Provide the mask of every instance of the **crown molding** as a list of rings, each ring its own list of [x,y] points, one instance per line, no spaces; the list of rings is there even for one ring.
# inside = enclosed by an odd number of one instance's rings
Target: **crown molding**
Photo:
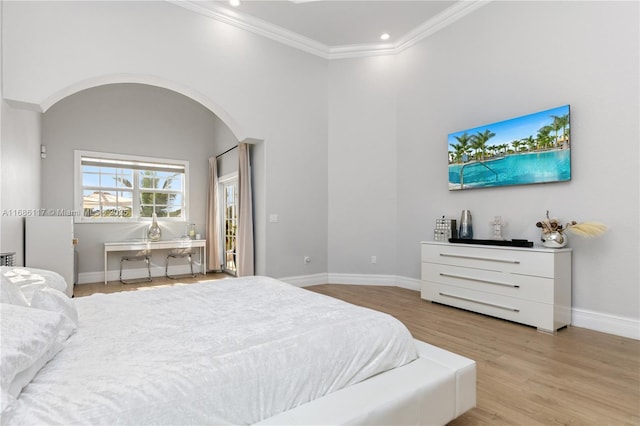
[[[387,55],[392,55],[396,53],[396,45],[388,43],[386,44],[361,44],[337,46],[328,48],[329,50],[327,58],[328,60],[351,58]]]
[[[289,46],[329,60],[329,47],[316,41],[257,18],[231,10],[209,2],[206,7],[200,2],[196,0],[166,0],[168,2],[194,12],[213,19],[253,33]]]
[[[494,0],[461,0],[408,33],[395,44],[395,54],[400,52],[443,29],[472,12],[489,3]]]
[[[397,54],[442,29],[450,25],[459,19],[494,0],[461,0],[426,22],[408,33],[395,43],[375,44],[361,44],[337,46],[328,46],[309,38],[262,20],[213,3],[206,3],[195,0],[165,0],[168,2],[199,14],[270,39],[283,44],[320,57],[328,60]]]

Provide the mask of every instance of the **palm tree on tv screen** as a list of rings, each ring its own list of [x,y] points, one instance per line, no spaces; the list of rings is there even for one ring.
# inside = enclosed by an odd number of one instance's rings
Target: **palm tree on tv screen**
[[[558,145],[560,144],[560,137],[558,132],[562,129],[563,139],[567,139],[567,128],[569,124],[569,116],[570,115],[566,114],[562,116],[550,116],[553,118],[553,122],[551,123],[551,127],[555,133],[555,144]]]
[[[569,124],[569,116],[570,115],[566,114],[561,116],[552,116],[553,120],[552,127],[556,132],[556,144],[559,144],[561,142],[558,134],[558,130],[562,130],[562,141],[564,142],[568,141],[569,134],[568,130]]]
[[[471,136],[465,133],[459,136],[455,136],[455,139],[459,142],[456,144],[449,144],[454,150],[454,159],[458,162],[464,161],[464,155],[470,153],[471,149],[470,145],[471,141]]]
[[[496,135],[496,134],[487,129],[483,132],[479,132],[471,137],[471,148],[475,150],[475,155],[477,160],[483,160],[485,156],[487,148],[486,144],[490,139]]]

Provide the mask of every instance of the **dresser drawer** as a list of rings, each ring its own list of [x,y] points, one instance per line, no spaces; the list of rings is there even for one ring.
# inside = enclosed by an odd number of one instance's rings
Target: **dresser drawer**
[[[422,262],[426,262],[496,271],[500,271],[518,274],[553,278],[557,254],[566,254],[570,257],[570,253],[557,253],[542,251],[509,248],[509,249],[469,246],[458,244],[422,244]]]
[[[515,274],[506,272],[467,268],[443,264],[429,263],[422,263],[422,280],[447,285],[518,298],[545,303],[554,303],[554,280],[549,278]]]
[[[551,332],[568,323],[562,324],[554,323],[554,305],[515,298],[458,287],[424,281],[422,282],[421,297],[424,299],[508,320],[537,327],[538,329]]]
[[[537,327],[540,330],[552,332],[571,323],[571,249],[526,248],[445,243],[441,242],[421,242],[422,273],[422,298],[428,300]]]

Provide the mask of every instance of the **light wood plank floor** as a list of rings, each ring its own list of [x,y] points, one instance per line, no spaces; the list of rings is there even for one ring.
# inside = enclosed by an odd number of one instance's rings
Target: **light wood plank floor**
[[[620,337],[576,327],[568,327],[553,335],[542,333],[533,328],[421,300],[418,292],[394,287],[331,285],[306,287],[311,290],[391,314],[404,323],[416,338],[475,360],[477,364],[477,407],[454,421],[450,425],[640,425],[640,341]]]
[[[234,278],[226,273],[207,273],[206,275],[198,274],[194,277],[187,276],[175,279],[171,279],[164,277],[153,277],[153,282],[143,281],[130,284],[124,284],[119,281],[109,281],[107,284],[101,283],[79,284],[74,286],[74,297],[81,297],[90,295],[96,293],[111,293],[123,291],[138,291],[148,289],[158,288],[170,286],[176,286],[195,283],[203,281]]]
[[[640,341],[610,335],[576,327],[568,327],[553,335],[542,333],[533,328],[421,300],[418,292],[394,287],[338,285],[317,285],[306,289],[370,308],[389,313],[404,323],[416,338],[475,360],[477,364],[477,407],[450,423],[451,426],[482,425],[640,425]],[[97,291],[106,292],[136,289],[137,285],[124,285],[115,283],[76,285],[76,296],[84,296]],[[177,285],[211,279],[222,279],[228,276],[214,274],[179,280],[161,280],[154,278],[152,285]]]

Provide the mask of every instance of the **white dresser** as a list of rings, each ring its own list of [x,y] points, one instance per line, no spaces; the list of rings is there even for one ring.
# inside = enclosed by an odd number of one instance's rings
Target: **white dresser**
[[[524,248],[447,243],[443,242],[421,242],[422,280],[421,298],[428,300],[536,327],[541,331],[552,333],[571,323],[571,249]]]

